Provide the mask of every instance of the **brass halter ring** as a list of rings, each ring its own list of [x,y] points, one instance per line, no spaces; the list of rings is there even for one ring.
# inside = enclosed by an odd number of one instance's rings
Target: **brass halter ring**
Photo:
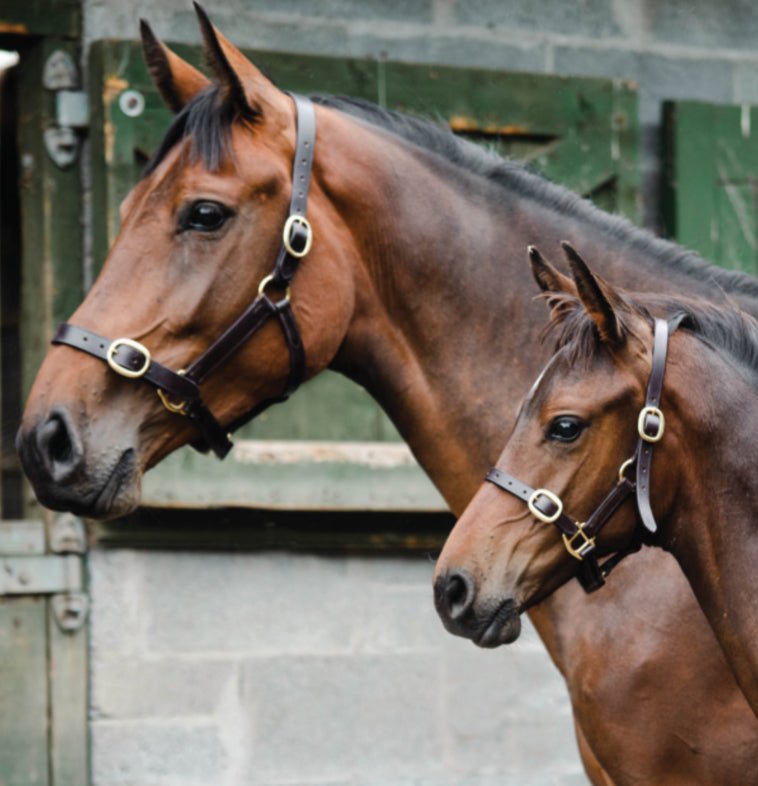
[[[162,389],[158,388],[156,392],[164,407],[170,412],[186,416],[188,409],[188,401],[183,401],[176,403],[171,401]],[[179,369],[176,373],[182,376],[186,374],[186,369]]]
[[[262,279],[259,285],[258,292],[259,296],[263,295],[268,284],[274,279],[274,274],[269,274]],[[285,291],[285,296],[284,300],[289,301],[291,300],[291,289],[288,285]]]
[[[291,256],[299,259],[305,257],[309,252],[311,248],[313,239],[313,234],[311,226],[308,220],[302,215],[293,212],[287,219],[283,228],[283,244],[286,250]],[[304,247],[299,251],[292,246],[291,239],[292,230],[295,224],[302,226],[306,232],[306,238]]]
[[[151,355],[148,349],[140,343],[134,340],[127,338],[119,338],[112,341],[107,350],[105,359],[108,365],[113,371],[122,376],[132,379],[140,378],[146,373],[150,366],[151,362]],[[139,352],[143,357],[143,362],[139,369],[131,369],[121,365],[115,361],[115,356],[121,346],[126,346]]]

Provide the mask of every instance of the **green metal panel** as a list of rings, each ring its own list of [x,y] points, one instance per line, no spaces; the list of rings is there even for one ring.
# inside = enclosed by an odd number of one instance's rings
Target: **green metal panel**
[[[669,102],[664,109],[665,148],[664,213],[668,233],[684,245],[699,252],[708,259],[720,265],[758,275],[757,231],[758,227],[758,109],[747,106],[722,106],[697,102]]]
[[[364,97],[387,107],[448,122],[456,132],[531,162],[534,168],[632,219],[639,218],[637,95],[631,87],[621,81],[565,78],[491,71],[264,52],[246,52],[283,87],[300,92],[327,92]],[[143,500],[148,506],[231,505],[348,510],[445,510],[445,504],[418,467],[411,461],[377,467],[337,460],[309,457],[306,444],[299,460],[280,460],[275,450],[269,456],[243,460],[235,453],[221,470],[186,450],[169,457],[146,476]],[[96,265],[102,261],[118,230],[118,207],[172,120],[148,78],[138,43],[104,41],[92,46],[90,84],[94,120],[92,129],[94,226],[93,237]],[[387,417],[362,389],[328,371],[307,384],[291,401],[267,411],[239,434],[240,439],[267,440],[398,442],[399,436]],[[145,111],[138,117],[130,117],[121,110],[118,98],[128,89],[139,91],[145,99]],[[199,67],[204,59],[200,47],[179,45],[172,48]]]

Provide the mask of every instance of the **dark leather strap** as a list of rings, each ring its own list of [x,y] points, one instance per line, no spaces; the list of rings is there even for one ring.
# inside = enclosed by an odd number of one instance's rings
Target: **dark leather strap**
[[[528,504],[532,501],[532,506],[545,516],[551,518],[558,512],[559,508],[549,496],[523,483],[513,476],[497,468],[492,468],[484,478],[505,491],[521,499]],[[570,537],[578,533],[578,528],[575,522],[562,511],[552,522],[565,534]]]
[[[652,459],[654,442],[648,441],[642,436],[643,432],[650,439],[662,432],[664,425],[659,416],[649,412],[639,423],[640,433],[636,456],[636,470],[637,504],[640,517],[645,528],[651,532],[657,532],[657,526],[650,502],[650,490]],[[655,324],[651,372],[647,386],[645,408],[659,408],[661,398],[667,353],[669,326],[665,320],[656,319]]]
[[[126,343],[120,343],[123,339],[111,340],[91,331],[69,323],[62,323],[58,328],[52,340],[52,344],[67,345],[85,352],[108,363],[112,362],[134,375],[144,368],[144,372],[132,379],[143,379],[162,391],[173,401],[185,403],[183,413],[196,423],[209,447],[221,458],[227,455],[232,446],[226,430],[218,422],[202,401],[199,388],[195,381],[185,375],[176,373],[152,358],[147,358],[144,352]]]

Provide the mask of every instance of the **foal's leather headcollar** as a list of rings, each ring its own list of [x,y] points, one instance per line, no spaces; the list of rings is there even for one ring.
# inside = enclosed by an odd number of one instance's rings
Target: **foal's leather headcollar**
[[[649,499],[653,445],[662,438],[665,428],[665,421],[660,404],[668,347],[669,323],[661,319],[655,319],[651,372],[647,384],[645,405],[638,416],[638,440],[634,457],[621,466],[617,483],[584,522],[578,522],[564,513],[562,501],[548,489],[534,489],[498,468],[490,469],[485,478],[503,490],[525,501],[532,515],[543,522],[555,525],[561,532],[565,547],[581,563],[577,577],[585,590],[590,593],[601,587],[610,572],[625,556],[641,548],[642,536],[637,532],[629,545],[599,565],[596,554],[596,536],[624,501],[632,495],[636,496],[639,517],[646,530],[656,533],[657,527]],[[682,318],[677,318],[671,322],[673,330]],[[636,467],[634,481],[630,477],[632,467]]]
[[[147,347],[132,339],[122,338],[112,340],[69,323],[61,324],[52,340],[52,344],[65,344],[105,361],[116,374],[132,379],[143,379],[155,387],[164,405],[169,411],[191,418],[200,431],[202,442],[193,444],[199,450],[211,450],[220,458],[225,458],[232,446],[230,433],[272,404],[286,400],[302,382],[305,370],[304,348],[290,302],[289,286],[301,260],[311,250],[312,230],[306,217],[308,192],[311,177],[315,140],[315,112],[310,99],[290,93],[295,103],[297,118],[297,139],[293,165],[292,188],[288,217],[283,228],[282,243],[271,273],[261,282],[257,296],[247,308],[203,353],[184,369],[176,372],[162,365],[152,358]],[[271,317],[277,317],[290,354],[290,370],[285,389],[279,396],[261,402],[251,411],[224,429],[202,400],[199,385],[235,352]],[[267,295],[268,288],[286,291],[281,299],[273,300]]]

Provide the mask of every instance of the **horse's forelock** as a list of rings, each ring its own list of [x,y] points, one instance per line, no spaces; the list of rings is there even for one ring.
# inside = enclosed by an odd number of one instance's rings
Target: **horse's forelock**
[[[155,170],[168,154],[183,138],[191,139],[191,156],[193,161],[202,160],[207,169],[212,172],[219,170],[231,153],[231,129],[235,122],[254,122],[258,116],[252,111],[241,113],[239,106],[229,99],[224,87],[215,82],[196,96],[178,113],[169,127],[155,154],[145,169],[143,176],[147,176]]]

